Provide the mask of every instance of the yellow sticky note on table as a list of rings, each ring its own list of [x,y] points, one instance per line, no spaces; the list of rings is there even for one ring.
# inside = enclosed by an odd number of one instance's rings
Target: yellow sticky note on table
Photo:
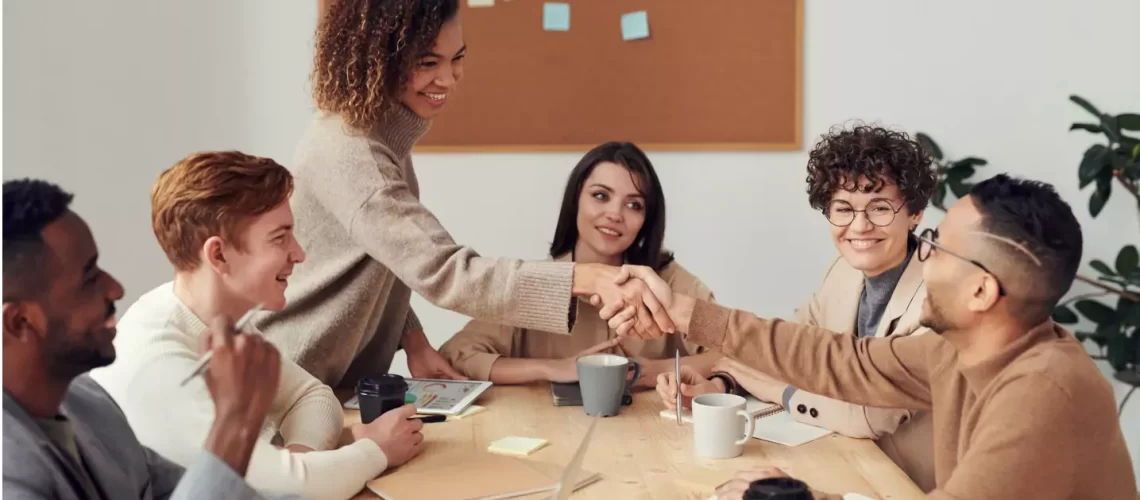
[[[516,437],[512,436],[499,439],[491,443],[488,449],[489,452],[516,456],[527,456],[548,444],[548,440],[537,438]]]
[[[454,415],[448,417],[449,420],[456,420],[466,418],[472,416],[481,412],[487,408],[477,405],[471,405],[458,414]]]
[[[493,7],[495,4],[494,0],[468,0],[468,7]]]

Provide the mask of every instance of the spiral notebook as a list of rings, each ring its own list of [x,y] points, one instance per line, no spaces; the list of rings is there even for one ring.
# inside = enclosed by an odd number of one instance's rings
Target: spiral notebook
[[[818,439],[830,434],[829,430],[796,421],[789,412],[784,411],[783,407],[777,404],[761,401],[749,395],[746,399],[746,411],[752,414],[755,419],[752,437],[763,440],[791,447],[798,446]],[[661,417],[672,420],[676,418],[675,411],[666,409],[660,412]],[[692,423],[691,410],[685,409],[682,414],[683,422]]]

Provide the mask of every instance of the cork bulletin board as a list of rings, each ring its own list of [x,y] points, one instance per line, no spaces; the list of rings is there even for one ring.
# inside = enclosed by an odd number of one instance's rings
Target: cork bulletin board
[[[569,30],[544,30],[544,0],[495,0],[493,6],[470,7],[467,0],[460,0],[464,37],[469,49],[463,78],[417,151],[582,151],[609,140],[632,141],[649,150],[796,150],[801,148],[803,0],[560,0],[569,6]],[[649,37],[623,41],[622,15],[639,11],[647,13]]]

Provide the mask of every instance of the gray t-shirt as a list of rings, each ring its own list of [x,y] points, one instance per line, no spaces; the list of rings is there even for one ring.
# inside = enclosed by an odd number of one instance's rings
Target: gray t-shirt
[[[79,452],[73,428],[70,421],[61,415],[50,418],[35,418],[34,420],[52,442],[74,460],[81,473],[82,485],[89,498],[98,499],[104,498],[96,484]]]

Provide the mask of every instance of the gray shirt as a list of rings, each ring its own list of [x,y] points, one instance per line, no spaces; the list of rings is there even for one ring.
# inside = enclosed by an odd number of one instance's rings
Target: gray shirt
[[[858,308],[856,331],[858,337],[870,337],[875,335],[882,317],[898,282],[910,261],[913,253],[917,245],[913,237],[908,242],[908,251],[906,256],[900,264],[874,277],[866,277]]]

